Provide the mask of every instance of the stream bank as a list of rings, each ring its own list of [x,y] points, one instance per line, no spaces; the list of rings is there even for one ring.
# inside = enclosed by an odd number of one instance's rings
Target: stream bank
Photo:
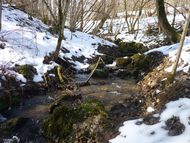
[[[13,136],[17,136],[20,140],[20,142],[35,142],[46,143],[48,139],[52,142],[63,142],[61,141],[80,142],[84,140],[87,142],[99,142],[103,143],[107,141],[118,133],[118,129],[123,121],[136,118],[144,115],[143,109],[144,103],[141,96],[139,94],[139,88],[136,83],[161,62],[163,58],[162,54],[154,52],[153,54],[144,55],[132,50],[126,50],[127,46],[136,45],[133,43],[129,44],[123,43],[123,47],[118,48],[118,54],[114,57],[112,56],[111,62],[116,61],[116,66],[112,67],[108,67],[104,64],[110,63],[109,54],[101,56],[104,62],[98,67],[96,76],[90,79],[89,85],[80,87],[76,87],[77,80],[82,81],[88,77],[88,75],[79,75],[74,79],[75,83],[71,83],[63,87],[70,87],[59,92],[44,94],[37,96],[34,95],[25,97],[22,105],[17,105],[7,112],[2,114],[10,120],[3,123],[1,139],[12,139]],[[19,121],[24,118],[24,122],[22,124],[18,123],[11,125],[11,128],[6,128],[6,124],[10,124],[14,118],[19,119]],[[60,81],[59,75],[57,75],[51,84],[53,86],[58,84],[54,81]],[[105,47],[105,51],[112,53],[113,51],[109,49],[111,47]],[[130,53],[128,57],[122,57],[125,53]],[[96,61],[96,56],[91,62]],[[102,76],[102,72],[104,76],[106,71],[106,77]],[[66,127],[63,130],[60,126]],[[149,68],[144,68],[146,64]],[[142,48],[140,43],[139,47]]]

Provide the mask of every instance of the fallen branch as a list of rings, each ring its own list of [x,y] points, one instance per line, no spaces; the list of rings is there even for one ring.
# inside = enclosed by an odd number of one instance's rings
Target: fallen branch
[[[76,84],[81,87],[82,86],[84,86],[89,85],[89,81],[93,75],[97,68],[101,60],[103,62],[102,58],[100,57],[99,57],[97,62],[96,63],[95,67],[94,68],[91,72],[89,76],[86,81],[83,81]]]

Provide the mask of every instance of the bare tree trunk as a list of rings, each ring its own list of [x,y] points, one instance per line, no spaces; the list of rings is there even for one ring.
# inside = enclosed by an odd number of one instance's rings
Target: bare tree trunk
[[[52,55],[51,54],[50,58],[46,59],[45,62],[48,63],[51,61],[53,61],[57,60],[57,59],[59,55],[59,53],[61,49],[62,41],[64,38],[64,29],[66,21],[68,11],[70,3],[70,0],[65,0],[63,4],[62,1],[63,0],[59,0],[58,3],[58,8],[59,24],[59,35],[56,48]]]
[[[70,1],[71,0],[65,0],[64,6],[63,10],[64,9],[63,13],[61,8],[62,8],[60,5],[62,5],[61,2],[61,0],[59,0],[59,18],[60,19],[59,26],[59,35],[57,43],[56,49],[53,55],[53,59],[52,60],[54,61],[58,58],[59,54],[59,52],[61,48],[62,41],[64,37],[64,28],[66,21],[66,19],[69,7]]]
[[[111,12],[112,12],[113,8],[114,7],[116,3],[115,0],[112,0],[109,6],[107,7],[106,5],[106,1],[103,1],[103,10],[104,10],[102,18],[101,17],[100,21],[97,26],[93,29],[92,33],[96,35],[98,32],[103,26],[106,21],[109,17]]]
[[[2,28],[2,0],[0,0],[0,32]]]
[[[180,43],[177,54],[176,58],[172,71],[170,79],[170,83],[172,83],[174,79],[176,72],[179,61],[181,55],[182,49],[184,43],[185,37],[187,33],[190,21],[190,10],[187,18],[186,21],[186,22],[184,26],[183,32],[181,38]]]
[[[80,21],[80,31],[83,31],[84,21],[84,8],[83,4],[84,6],[84,2],[85,1],[81,0],[81,8]]]
[[[57,21],[56,17],[53,12],[53,11],[46,0],[42,0],[45,5],[50,13],[50,14],[54,21],[54,23],[57,23]]]
[[[164,0],[156,0],[156,7],[157,13],[159,24],[159,25],[163,31],[169,38],[171,41],[175,43],[180,41],[180,34],[177,33],[174,28],[172,28],[167,19],[167,17],[165,11]]]

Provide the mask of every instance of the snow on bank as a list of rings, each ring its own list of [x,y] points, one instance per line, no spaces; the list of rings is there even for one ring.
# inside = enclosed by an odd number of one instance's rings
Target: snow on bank
[[[177,71],[180,71],[189,72],[190,66],[190,37],[186,37],[182,51],[180,59],[180,63],[178,67]],[[175,61],[176,57],[176,53],[177,53],[179,47],[179,43],[171,45],[168,46],[165,46],[151,50],[145,53],[145,54],[155,51],[159,51],[166,55],[169,55],[169,58],[172,62]],[[171,72],[173,65],[171,65],[171,66],[164,70],[168,71],[166,72]]]
[[[6,118],[0,114],[0,123],[6,121],[8,119]]]
[[[0,54],[1,52],[0,59],[0,74],[3,72],[2,69],[10,69],[9,73],[13,73],[20,80],[25,81],[21,75],[10,70],[17,64],[22,65],[28,64],[32,65],[37,69],[38,75],[35,76],[34,81],[38,82],[43,80],[42,77],[47,71],[58,65],[53,62],[50,64],[43,64],[44,57],[55,50],[56,45],[57,41],[57,35],[53,35],[48,32],[49,27],[36,18],[32,18],[27,14],[19,10],[14,9],[14,8],[4,4],[3,9],[2,26],[2,30],[0,33]],[[71,32],[67,29],[65,29],[65,36],[66,40],[63,41],[62,45],[63,49],[61,50],[66,50],[66,52],[61,51],[59,56],[62,58],[66,58],[77,66],[74,66],[78,69],[86,68],[89,65],[85,62],[81,63],[72,59],[73,56],[78,57],[84,56],[86,58],[91,58],[99,53],[97,51],[98,44],[107,45],[113,46],[113,44],[109,42],[94,36],[80,32]]]
[[[112,143],[137,143],[141,142],[146,143],[189,143],[190,141],[190,118],[189,120],[190,112],[190,99],[185,98],[175,101],[171,102],[167,104],[166,105],[166,109],[159,116],[160,118],[159,123],[152,125],[147,125],[143,124],[139,125],[135,124],[139,121],[142,121],[142,119],[128,121],[124,122],[124,125],[119,129],[120,133],[117,137],[109,141]],[[168,131],[162,127],[166,126],[165,122],[169,119],[173,117],[174,116],[179,117],[181,123],[185,125],[185,129],[183,133],[181,135],[175,136],[170,136],[168,135]]]

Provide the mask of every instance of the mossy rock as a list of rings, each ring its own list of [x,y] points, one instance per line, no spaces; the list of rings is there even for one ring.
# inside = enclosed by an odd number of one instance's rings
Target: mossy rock
[[[13,118],[7,121],[0,124],[0,136],[7,134],[9,134],[9,133],[14,131],[21,127],[21,126],[25,124],[28,119],[27,118],[17,117],[15,118]]]
[[[108,78],[109,74],[109,71],[107,69],[103,68],[104,69],[96,69],[93,75],[94,78]]]
[[[80,94],[78,95],[71,95],[71,93],[65,92],[64,91],[63,95],[62,95],[56,100],[52,103],[50,104],[49,108],[49,112],[52,113],[53,113],[53,112],[57,107],[62,106],[60,105],[64,102],[70,102],[74,103],[77,99],[77,101],[81,101],[82,100],[82,96]]]
[[[131,57],[132,59],[132,64],[133,68],[138,69],[143,71],[147,71],[149,69],[150,61],[151,63],[151,58],[150,58],[147,56],[143,54],[136,54]]]
[[[127,56],[131,56],[135,54],[139,53],[143,54],[144,52],[148,51],[148,48],[141,43],[131,42],[120,42],[119,45],[119,50],[122,56],[122,57]]]
[[[116,66],[121,67],[125,67],[132,62],[132,59],[130,58],[117,58],[116,61]]]
[[[43,131],[45,136],[48,140],[53,141],[58,138],[59,138],[59,142],[68,142],[68,140],[67,140],[72,133],[73,136],[74,132],[75,134],[74,127],[76,124],[81,124],[87,119],[96,115],[107,116],[107,114],[104,107],[99,101],[95,100],[89,100],[91,101],[87,101],[78,105],[65,105],[63,104],[54,110],[52,114],[46,119],[44,120],[43,125]]]
[[[0,99],[0,112],[5,110],[9,108],[10,106],[14,106],[19,105],[19,104],[21,100],[20,96],[16,96],[12,95],[11,96],[5,95],[6,96],[1,96]]]
[[[36,69],[31,65],[16,65],[16,69],[18,73],[22,74],[26,79],[32,81],[34,77],[34,75],[38,74],[37,73]]]

